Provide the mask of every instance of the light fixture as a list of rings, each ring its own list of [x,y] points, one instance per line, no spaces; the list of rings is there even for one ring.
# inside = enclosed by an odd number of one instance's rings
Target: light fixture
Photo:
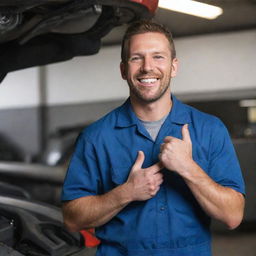
[[[208,19],[215,19],[220,15],[224,12],[223,11],[222,8],[215,6],[195,1],[191,0],[159,0],[159,2],[158,7],[171,10],[174,11],[192,15]]]

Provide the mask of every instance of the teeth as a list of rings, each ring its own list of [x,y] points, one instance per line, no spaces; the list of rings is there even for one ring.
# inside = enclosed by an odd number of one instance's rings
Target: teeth
[[[139,79],[140,82],[145,83],[153,83],[157,81],[157,79],[155,78],[150,78],[146,79]]]

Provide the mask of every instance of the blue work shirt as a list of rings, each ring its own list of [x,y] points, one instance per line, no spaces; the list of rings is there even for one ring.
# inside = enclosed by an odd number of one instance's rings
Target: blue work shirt
[[[129,98],[125,103],[85,129],[80,135],[68,169],[63,188],[62,201],[72,200],[84,196],[104,194],[126,181],[140,149],[145,153],[144,169],[159,161],[158,156],[161,144],[166,136],[181,138],[181,129],[184,124],[188,124],[193,148],[193,160],[216,182],[240,192],[244,194],[244,184],[239,165],[232,143],[227,130],[223,124],[218,118],[201,112],[181,102],[172,95],[172,109],[161,128],[155,141],[153,141],[148,133],[133,111]],[[107,223],[96,229],[96,235],[102,242],[97,251],[97,256],[211,256],[211,241],[209,229],[210,219],[201,208],[183,179],[177,173],[163,169],[164,180],[157,194],[151,199],[144,201],[136,201],[129,204]]]

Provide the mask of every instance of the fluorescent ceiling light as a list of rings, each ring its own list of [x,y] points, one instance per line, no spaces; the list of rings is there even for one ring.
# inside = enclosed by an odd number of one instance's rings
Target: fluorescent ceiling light
[[[240,100],[239,104],[241,108],[242,107],[256,107],[256,99],[243,99],[245,100]]]
[[[223,13],[223,12],[222,8],[215,6],[195,1],[191,0],[159,0],[159,2],[158,7],[171,10],[174,11],[188,14],[208,19],[214,19],[216,18]]]

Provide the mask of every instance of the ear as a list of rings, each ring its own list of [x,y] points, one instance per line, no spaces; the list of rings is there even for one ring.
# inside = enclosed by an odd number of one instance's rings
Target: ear
[[[126,67],[124,63],[122,61],[120,64],[120,69],[121,75],[124,80],[127,80],[126,71]]]
[[[172,61],[171,67],[172,65],[171,76],[172,78],[176,76],[177,75],[178,67],[178,59],[176,58],[175,57]]]

